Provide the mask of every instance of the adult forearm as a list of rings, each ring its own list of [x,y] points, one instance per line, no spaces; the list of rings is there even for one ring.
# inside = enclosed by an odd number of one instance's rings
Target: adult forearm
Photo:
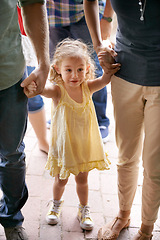
[[[102,43],[100,27],[99,16],[98,12],[99,12],[98,0],[92,1],[84,0],[84,11],[87,25],[89,29],[92,40],[95,49],[95,51],[98,45],[99,47]]]
[[[45,65],[43,66],[48,65],[49,67],[49,34],[47,16],[45,5],[38,3],[34,3],[36,4],[27,5],[23,7],[22,8],[22,12],[24,24],[24,27],[27,35],[30,39],[34,47],[37,57],[38,63],[40,66]]]
[[[103,40],[109,39],[109,41],[112,34],[113,23],[112,19],[113,21],[114,12],[112,8],[110,0],[106,0],[106,3],[104,11],[103,16],[100,23],[101,29],[101,35]]]
[[[111,4],[110,0],[106,0],[106,3],[103,16],[108,17],[114,18],[113,17],[114,12],[112,7]]]
[[[32,97],[42,92],[47,79],[50,66],[49,55],[49,36],[48,23],[46,9],[45,5],[44,5],[40,3],[33,3],[35,4],[26,5],[22,7],[22,13],[25,31],[27,35],[30,39],[34,47],[38,62],[38,66],[21,84],[21,85],[24,89],[24,91],[28,97]],[[35,92],[34,90],[34,92],[27,95],[28,91],[28,86],[34,81],[37,87]]]

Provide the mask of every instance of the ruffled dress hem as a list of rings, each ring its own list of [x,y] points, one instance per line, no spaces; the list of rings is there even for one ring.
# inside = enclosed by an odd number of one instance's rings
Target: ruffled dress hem
[[[110,168],[109,166],[111,163],[107,157],[106,161],[103,160],[105,159],[100,160],[96,162],[95,161],[87,163],[78,164],[77,166],[68,168],[66,170],[65,166],[57,166],[57,160],[52,158],[53,159],[48,159],[48,160],[45,167],[47,171],[48,169],[49,171],[51,176],[54,177],[58,175],[59,173],[59,178],[62,179],[66,179],[72,174],[76,176],[81,172],[88,172],[94,169],[101,170],[109,170]]]

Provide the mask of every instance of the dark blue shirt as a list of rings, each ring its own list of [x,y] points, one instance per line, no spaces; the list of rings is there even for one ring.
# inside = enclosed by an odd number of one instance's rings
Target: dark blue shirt
[[[140,9],[139,0],[111,0],[112,6],[117,15],[118,25],[115,50],[118,54],[116,58],[117,62],[121,63],[121,68],[116,75],[121,78],[130,82],[141,85],[146,86],[160,86],[160,0],[146,0],[146,5],[144,13],[144,21],[140,21]],[[144,0],[142,0],[142,8],[144,5]]]

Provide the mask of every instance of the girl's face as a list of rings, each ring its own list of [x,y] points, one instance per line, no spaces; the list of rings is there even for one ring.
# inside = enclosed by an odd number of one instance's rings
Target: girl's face
[[[87,68],[85,59],[84,59],[80,57],[65,57],[62,61],[60,66],[57,70],[58,73],[61,74],[63,80],[65,85],[72,87],[76,87],[80,86],[83,81],[85,80],[85,76],[88,70]]]

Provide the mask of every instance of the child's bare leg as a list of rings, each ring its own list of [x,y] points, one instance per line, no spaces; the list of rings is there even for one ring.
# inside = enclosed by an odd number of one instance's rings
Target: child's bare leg
[[[55,178],[55,180],[53,186],[53,199],[56,200],[60,200],[62,196],[65,189],[65,185],[67,184],[68,180],[68,179],[63,180],[59,179],[59,175],[58,174]]]
[[[51,207],[46,217],[46,220],[48,224],[53,225],[57,224],[59,222],[60,216],[63,200],[61,200],[61,198],[63,194],[65,187],[65,186],[67,183],[68,179],[62,180],[59,179],[59,175],[58,174],[55,178],[54,184],[53,187],[53,202]]]
[[[77,215],[79,222],[80,220],[80,225],[82,229],[87,230],[92,230],[94,224],[92,218],[90,216],[90,212],[88,204],[88,172],[83,172],[85,173],[79,173],[75,178],[76,182],[77,192],[79,199],[80,203],[78,209],[78,217]]]
[[[76,183],[76,188],[80,203],[80,204],[84,206],[87,205],[88,201],[88,172],[83,172],[85,173],[80,173],[75,177]]]

